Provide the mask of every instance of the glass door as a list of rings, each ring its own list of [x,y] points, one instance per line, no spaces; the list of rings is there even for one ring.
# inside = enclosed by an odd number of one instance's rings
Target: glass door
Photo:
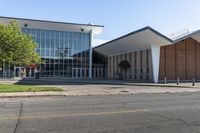
[[[35,73],[34,68],[26,68],[26,78],[31,78],[35,77]]]
[[[17,78],[25,78],[26,76],[25,68],[23,67],[15,67],[14,70],[14,74],[16,75],[13,75]]]

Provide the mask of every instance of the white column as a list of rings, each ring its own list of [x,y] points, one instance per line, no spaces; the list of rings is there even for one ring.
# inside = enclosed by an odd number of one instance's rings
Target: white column
[[[159,77],[159,72],[160,58],[160,46],[152,45],[151,46],[152,60],[153,75],[153,79],[154,83],[158,83]]]
[[[92,50],[93,37],[93,33],[91,29],[90,36],[90,47],[89,60],[89,78],[92,78],[92,59],[93,51],[92,53],[93,48]]]

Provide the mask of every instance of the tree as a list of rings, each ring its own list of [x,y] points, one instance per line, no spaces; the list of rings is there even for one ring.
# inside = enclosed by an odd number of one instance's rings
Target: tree
[[[37,45],[30,35],[27,35],[22,32],[22,30],[19,25],[16,21],[12,21],[7,24],[8,25],[2,24],[0,22],[0,60],[1,64],[2,62],[6,63],[13,62],[19,63],[24,65],[31,64],[39,64],[43,62],[40,57],[38,53],[35,51],[37,47]]]

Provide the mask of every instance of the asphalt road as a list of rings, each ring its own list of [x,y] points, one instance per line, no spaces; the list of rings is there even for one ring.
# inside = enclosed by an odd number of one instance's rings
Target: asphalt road
[[[64,97],[53,97],[13,99],[0,99],[0,133],[200,133],[200,93],[178,93],[174,94],[148,94],[126,95],[95,96],[86,96]]]

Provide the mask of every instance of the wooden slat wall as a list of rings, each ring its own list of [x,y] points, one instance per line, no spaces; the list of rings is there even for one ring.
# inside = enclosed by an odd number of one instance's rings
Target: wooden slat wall
[[[188,80],[192,80],[195,76],[195,40],[190,38],[191,39],[187,39],[186,42],[186,54],[187,52],[186,56],[187,54],[186,59],[187,57],[186,62],[187,60],[186,67],[186,79]]]
[[[185,51],[186,53],[185,48],[185,41],[182,41],[176,44],[176,71],[177,79],[178,77],[181,81],[182,80],[186,79],[185,75],[186,75],[185,71],[186,67],[185,69],[185,64],[186,56],[184,55],[186,55]]]
[[[166,51],[165,53],[166,47],[161,47],[160,50],[160,62],[159,73],[159,77],[161,80],[165,80],[164,79],[166,75],[164,74],[166,73],[165,66],[165,55]]]
[[[166,75],[167,79],[174,80],[175,80],[175,45],[169,45],[167,46],[166,47]]]
[[[200,43],[196,42],[196,79],[199,80],[200,80]]]
[[[191,80],[194,78],[198,80],[200,80],[200,43],[191,38],[188,38],[188,39],[181,41],[175,44],[161,47],[160,60],[160,68],[159,79],[163,81],[164,77],[165,72],[166,72],[166,76],[168,80],[176,80],[179,76],[180,80]],[[165,51],[164,49],[166,49],[166,53]]]
[[[191,80],[195,78],[200,81],[200,43],[196,42],[194,39],[190,38],[183,41],[177,43],[173,45],[170,45],[161,47],[160,52],[160,63],[159,78],[160,80],[164,80],[165,75],[166,76],[168,80],[176,80],[179,76],[180,80]],[[125,60],[125,54],[122,54],[109,57],[108,58],[107,74],[108,78],[113,78],[114,74],[117,73],[122,73],[124,80],[126,76],[126,79],[135,80],[141,80],[140,78],[141,72],[140,74],[141,68],[142,67],[143,69],[142,80],[146,80],[147,78],[147,67],[149,67],[149,80],[153,80],[152,66],[151,51],[150,49],[143,51],[142,50],[142,55],[140,51],[128,53],[126,55],[126,61],[127,59],[130,63],[131,67],[126,73],[119,68],[118,65],[122,60]],[[137,73],[135,73],[135,68],[137,68]],[[129,76],[130,74],[131,72],[131,76]],[[136,79],[135,79],[135,75],[136,75]]]

